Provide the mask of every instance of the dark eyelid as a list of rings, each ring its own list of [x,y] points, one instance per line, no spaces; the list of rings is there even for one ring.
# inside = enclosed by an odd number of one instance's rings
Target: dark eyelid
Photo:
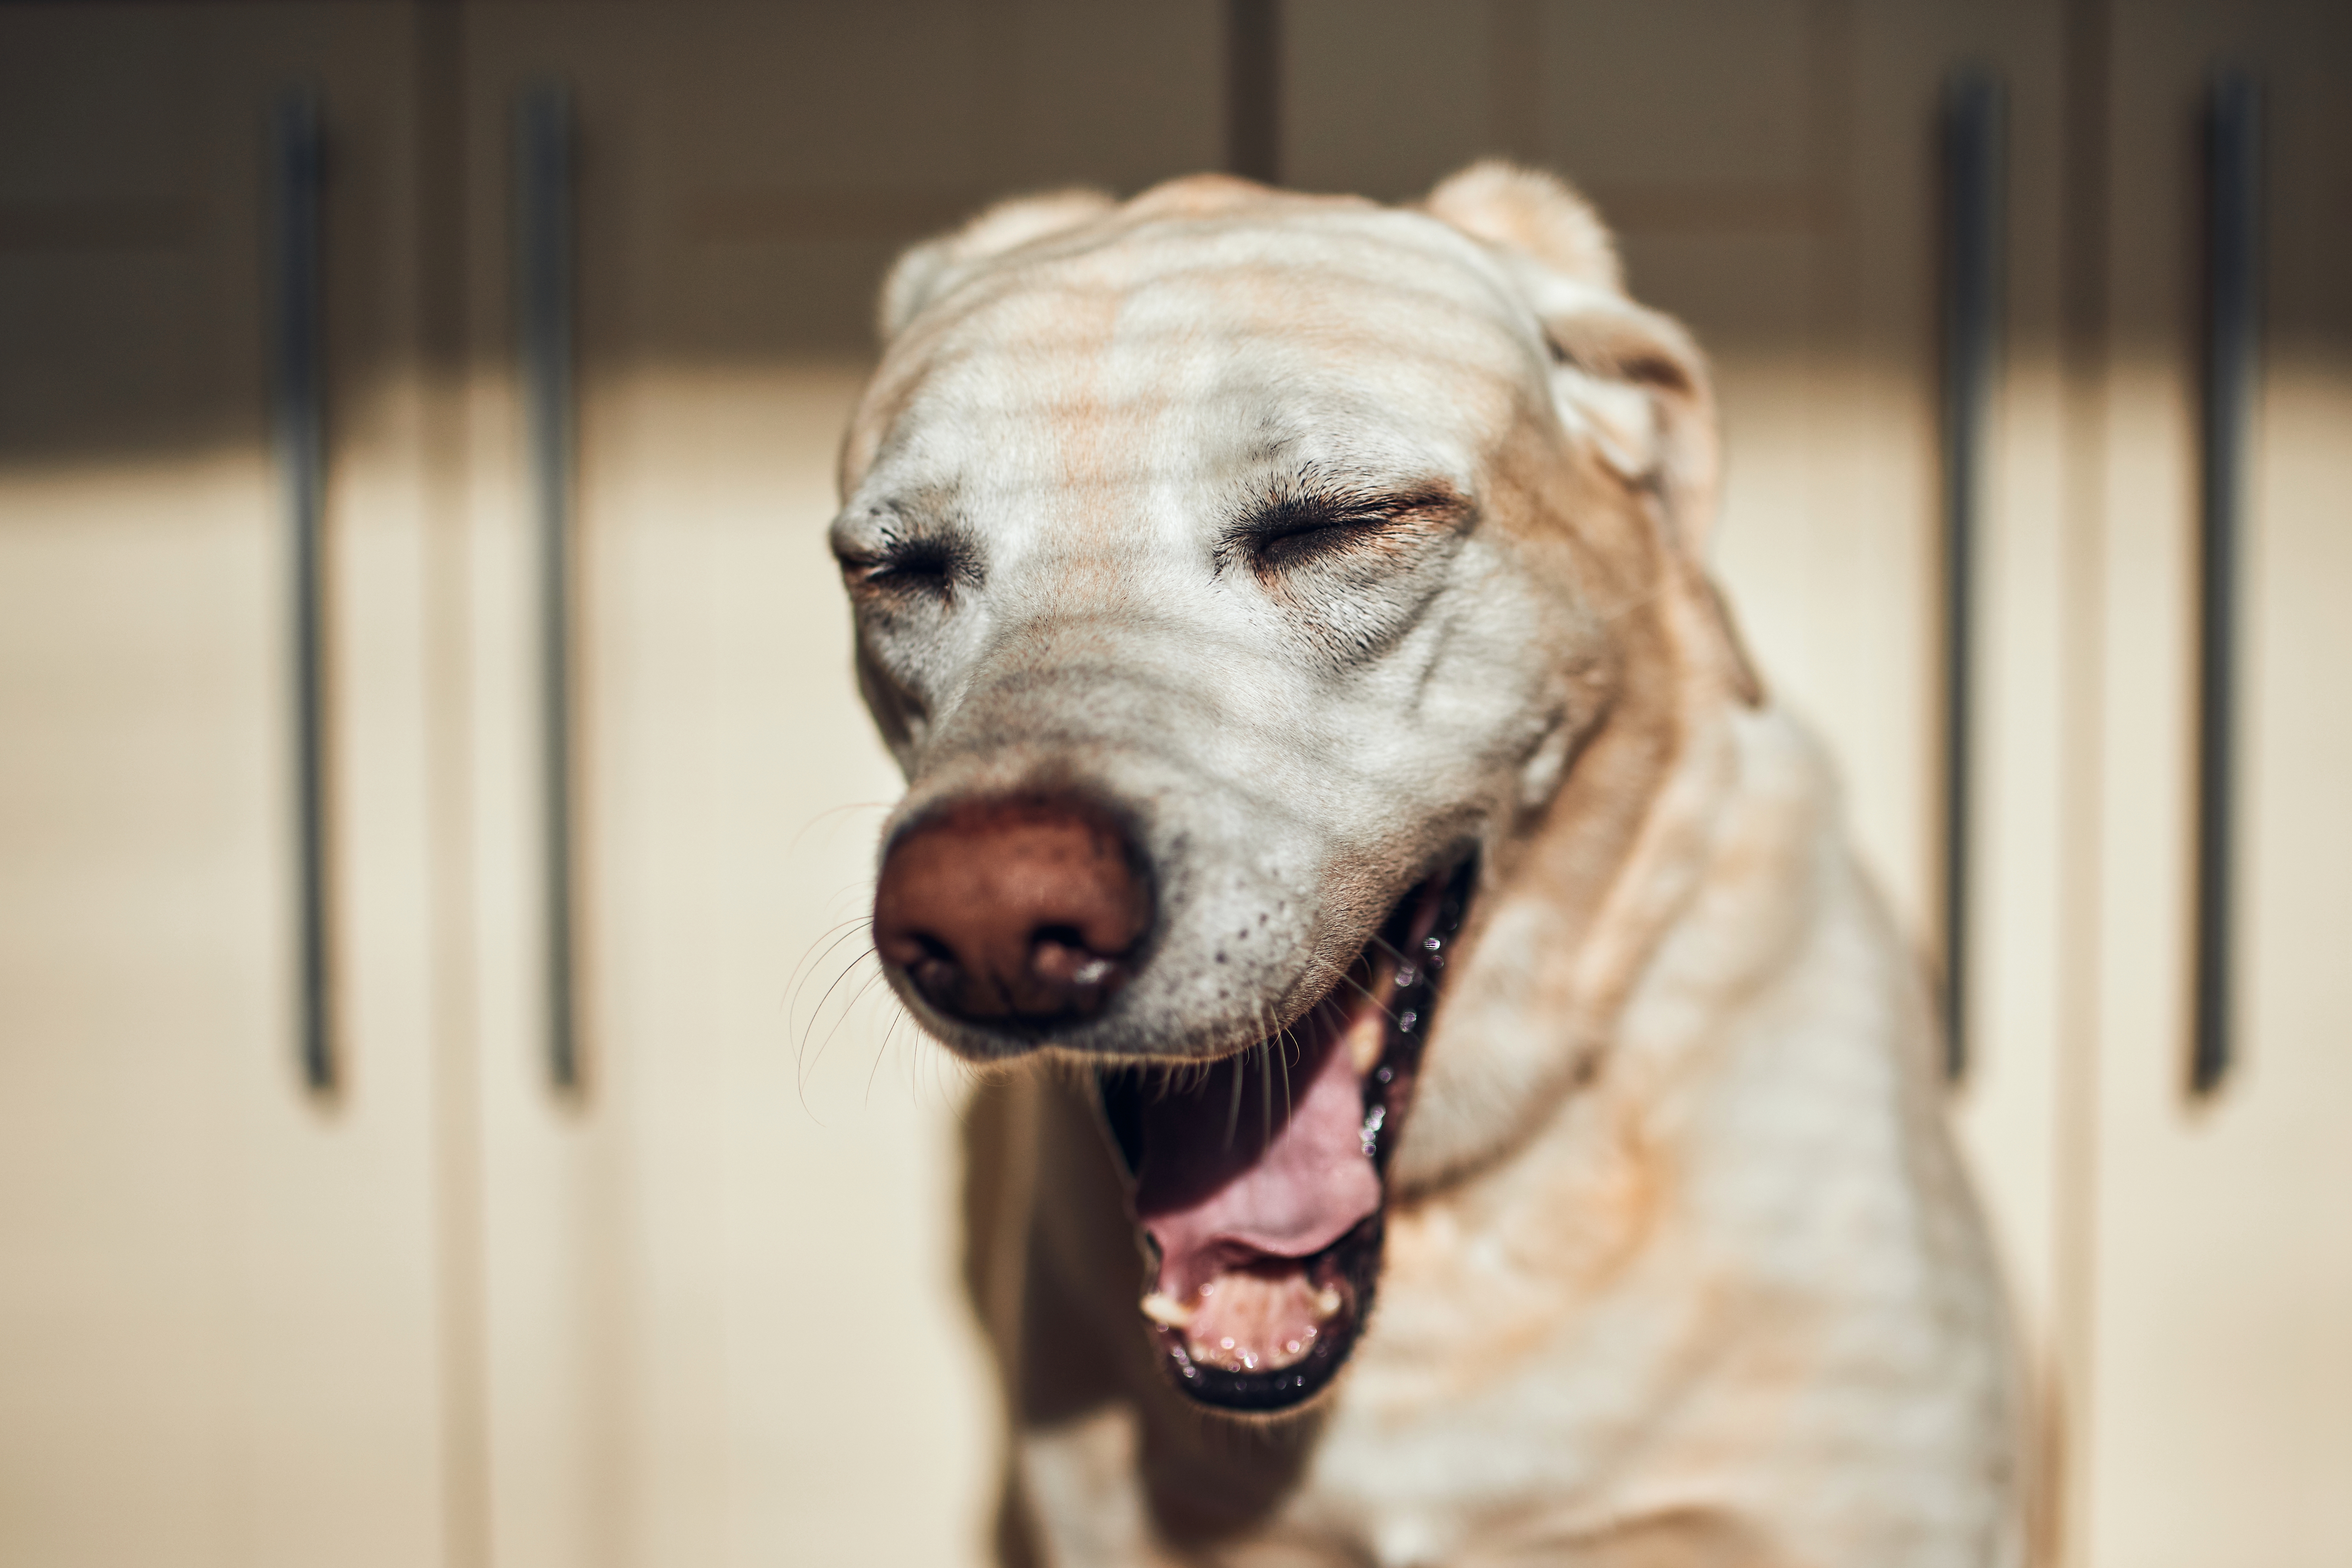
[[[1279,496],[1255,512],[1244,526],[1250,531],[1259,533],[1356,523],[1370,525],[1405,520],[1416,516],[1454,516],[1466,509],[1467,502],[1447,484],[1433,483],[1395,489],[1308,489]]]
[[[1470,503],[1451,486],[1439,481],[1394,489],[1347,489],[1311,490],[1279,496],[1255,510],[1230,532],[1225,554],[1236,548],[1261,553],[1289,541],[1322,533],[1376,535],[1399,526],[1418,523],[1457,524],[1470,511]],[[1344,542],[1335,537],[1334,548]]]
[[[908,531],[887,530],[869,542],[835,542],[833,552],[843,571],[863,584],[879,585],[897,580],[908,583],[933,582],[942,586],[975,584],[979,579],[977,551],[959,529],[925,527]]]

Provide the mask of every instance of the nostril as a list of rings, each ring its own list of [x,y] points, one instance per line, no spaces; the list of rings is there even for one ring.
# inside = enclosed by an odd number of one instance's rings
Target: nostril
[[[927,932],[915,932],[908,935],[906,945],[909,949],[902,965],[923,994],[936,1005],[953,1009],[965,977],[964,966],[950,945]]]
[[[1115,957],[1093,952],[1075,927],[1056,926],[1042,928],[1033,935],[1028,963],[1034,976],[1049,984],[1065,984],[1077,991],[1095,990],[1124,978],[1123,967]]]

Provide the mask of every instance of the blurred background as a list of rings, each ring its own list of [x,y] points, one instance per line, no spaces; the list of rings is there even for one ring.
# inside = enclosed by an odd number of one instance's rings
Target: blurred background
[[[872,351],[870,300],[894,252],[1001,194],[1075,182],[1126,192],[1203,167],[1401,199],[1485,153],[1542,163],[1584,184],[1622,235],[1634,291],[1693,324],[1719,372],[1730,473],[1717,563],[1770,685],[1839,754],[1858,842],[1960,1024],[1951,1108],[1994,1216],[2048,1405],[2061,1560],[2100,1568],[2337,1568],[2352,1560],[2352,7],[2322,0],[873,0],[868,3],[0,5],[0,1564],[936,1565],[978,1561],[998,1456],[993,1398],[959,1293],[952,1139],[962,1079],[883,998],[860,931],[876,826],[898,786],[853,694],[845,614],[824,545],[836,438]]]

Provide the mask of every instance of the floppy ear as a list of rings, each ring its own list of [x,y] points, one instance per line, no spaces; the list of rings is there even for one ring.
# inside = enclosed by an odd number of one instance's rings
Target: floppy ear
[[[1115,200],[1106,193],[1087,189],[1072,189],[1007,200],[987,208],[954,232],[920,243],[899,257],[886,279],[879,300],[878,325],[884,343],[895,337],[916,315],[981,263],[1042,238],[1076,227],[1114,208]]]
[[[1652,494],[1666,545],[1684,564],[1693,609],[1712,630],[1730,689],[1744,704],[1760,705],[1764,694],[1727,607],[1706,571],[1705,553],[1717,507],[1719,447],[1714,395],[1704,357],[1681,324],[1627,298],[1613,242],[1590,203],[1557,177],[1496,162],[1475,163],[1439,184],[1424,204],[1428,211],[1485,244],[1538,319],[1549,353],[1554,405],[1566,426],[1591,441],[1598,455],[1634,489]]]
[[[1704,357],[1678,321],[1623,299],[1572,285],[1529,289],[1552,356],[1554,397],[1564,420],[1591,429],[1605,460],[1633,484],[1654,489],[1674,543],[1696,563],[1702,564],[1717,511],[1719,442],[1714,395]]]
[[[1444,180],[1423,203],[1429,212],[1488,244],[1522,252],[1567,279],[1622,293],[1622,269],[1612,239],[1591,205],[1570,185],[1554,175],[1496,160],[1486,160],[1472,164]]]
[[[1541,323],[1552,361],[1554,398],[1563,422],[1593,440],[1601,457],[1632,484],[1654,490],[1674,543],[1695,562],[1701,562],[1715,511],[1718,450],[1714,399],[1705,361],[1686,331],[1670,318],[1635,304],[1623,293],[1622,268],[1612,238],[1590,203],[1563,182],[1549,174],[1491,161],[1472,165],[1438,184],[1424,204],[1430,213],[1486,244]]]

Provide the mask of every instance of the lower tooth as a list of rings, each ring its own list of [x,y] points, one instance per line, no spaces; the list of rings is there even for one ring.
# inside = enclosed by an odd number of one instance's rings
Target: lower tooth
[[[1337,1314],[1343,1304],[1343,1300],[1339,1292],[1333,1287],[1324,1287],[1315,1297],[1313,1305],[1318,1318],[1328,1319]]]

